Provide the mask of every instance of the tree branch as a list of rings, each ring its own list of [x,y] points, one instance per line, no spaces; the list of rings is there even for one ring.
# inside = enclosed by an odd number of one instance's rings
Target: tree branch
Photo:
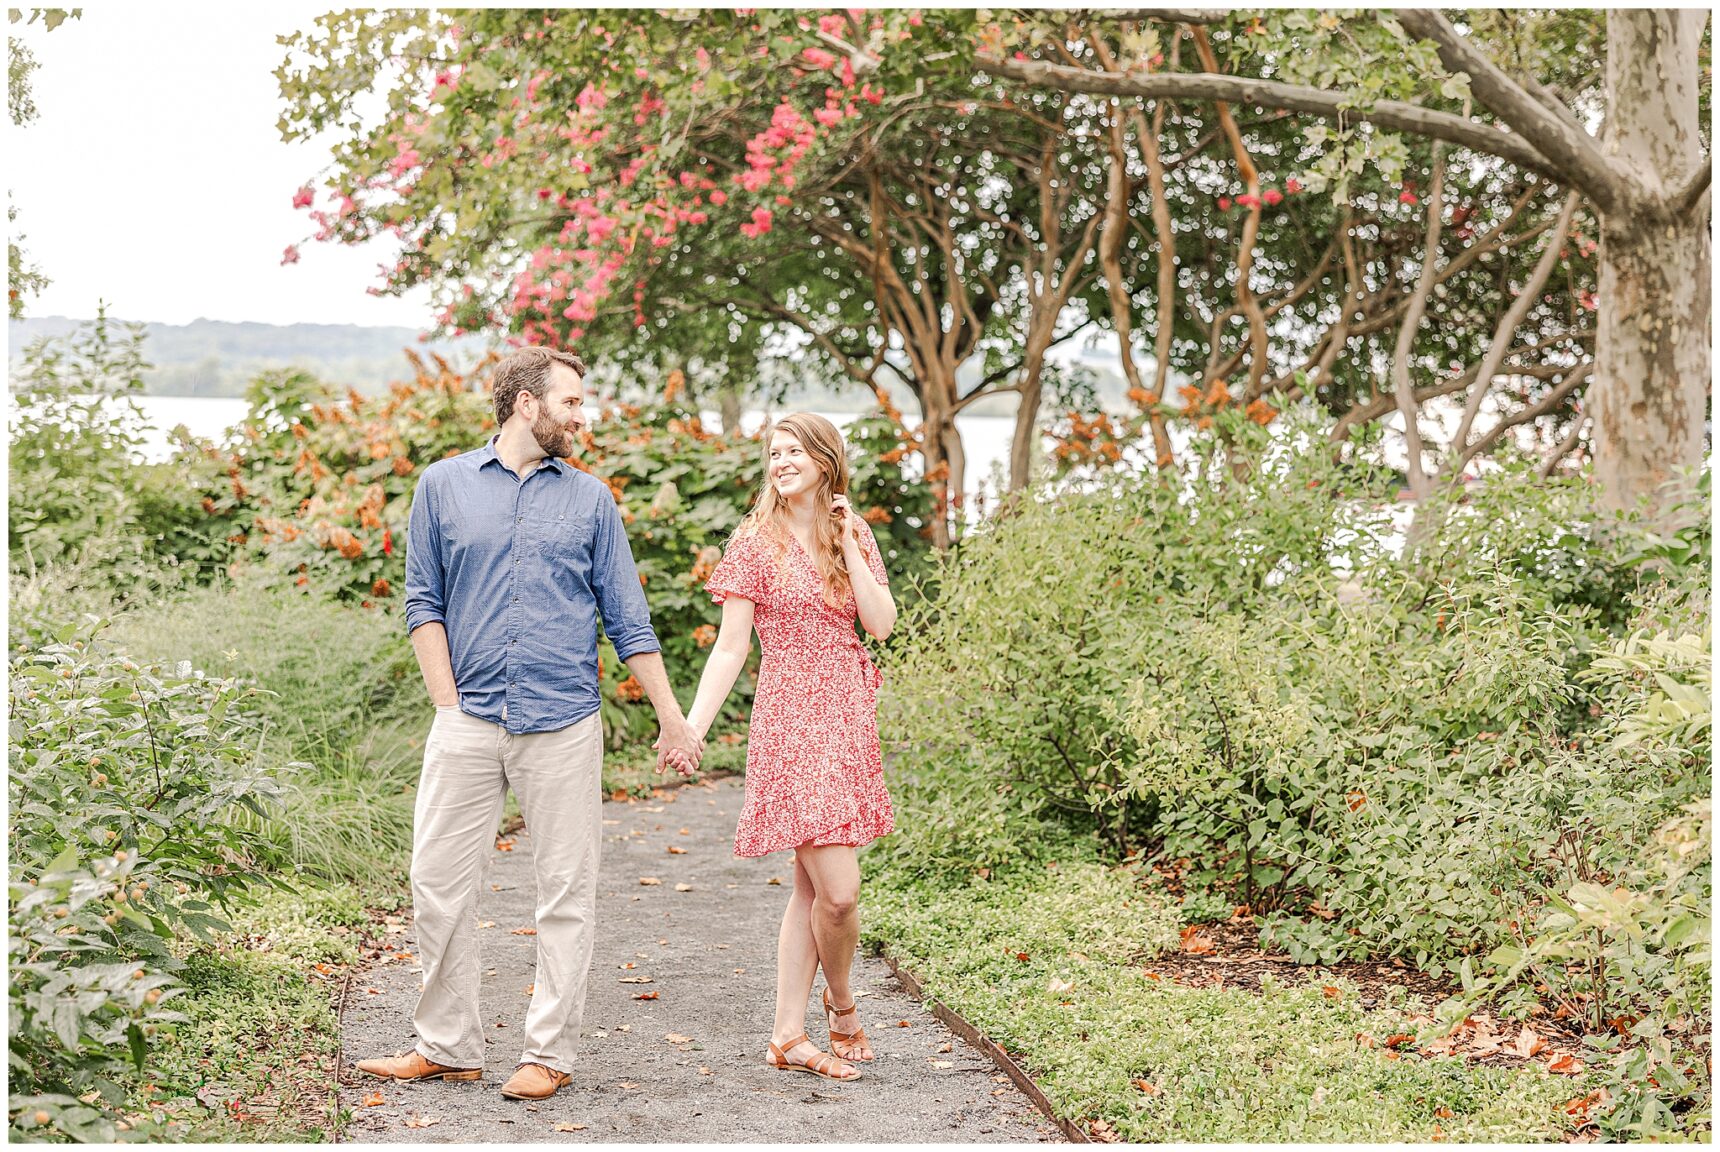
[[[1710,187],[1713,167],[1712,157],[1708,157],[1691,176],[1680,190],[1672,196],[1671,203],[1676,214],[1683,215],[1690,213],[1696,209],[1701,199]]]
[[[1593,138],[1579,128],[1571,118],[1557,116],[1497,67],[1435,9],[1398,9],[1393,15],[1406,32],[1418,39],[1433,42],[1447,71],[1467,73],[1471,94],[1554,166],[1548,171],[1581,190],[1603,213],[1617,211],[1636,189],[1635,182],[1608,161]]]
[[[1399,411],[1403,417],[1407,459],[1407,473],[1410,491],[1418,501],[1430,491],[1430,479],[1424,470],[1423,447],[1418,424],[1419,410],[1409,372],[1410,353],[1437,276],[1446,165],[1443,144],[1435,144],[1433,152],[1432,178],[1426,208],[1427,220],[1420,273],[1398,333],[1392,364],[1392,380]]]
[[[1454,463],[1452,473],[1460,475],[1464,466],[1477,455],[1491,448],[1505,431],[1513,427],[1532,421],[1557,409],[1571,393],[1592,374],[1593,362],[1586,362],[1571,370],[1569,375],[1538,402],[1503,420],[1465,449]]]
[[[1369,111],[1348,106],[1346,93],[1244,77],[1201,73],[1104,73],[1064,67],[1040,61],[1019,61],[981,52],[976,63],[990,73],[1025,83],[1064,91],[1123,97],[1189,99],[1282,108],[1352,124],[1365,122],[1393,130],[1410,132],[1489,154],[1556,179],[1569,179],[1565,173],[1520,136],[1454,115],[1398,101],[1377,101]]]
[[[1510,345],[1514,334],[1539,296],[1555,266],[1578,203],[1578,193],[1567,193],[1564,207],[1544,251],[1525,286],[1517,295],[1496,327],[1491,343],[1481,362],[1477,377],[1478,385],[1469,396],[1461,421],[1452,441],[1452,448],[1463,454],[1452,470],[1457,471],[1470,456],[1465,447],[1475,418]]]

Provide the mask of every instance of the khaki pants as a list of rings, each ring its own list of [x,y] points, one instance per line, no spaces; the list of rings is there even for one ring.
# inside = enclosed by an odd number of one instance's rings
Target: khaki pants
[[[495,724],[463,714],[457,708],[439,707],[427,742],[415,809],[411,881],[424,987],[413,1017],[421,1055],[439,1064],[461,1068],[482,1068],[484,1057],[477,919],[480,889],[507,788],[512,787],[527,825],[537,882],[535,987],[526,1018],[522,1062],[537,1062],[563,1072],[570,1071],[581,1026],[594,933],[601,824],[601,718],[595,714],[561,731],[514,735]]]

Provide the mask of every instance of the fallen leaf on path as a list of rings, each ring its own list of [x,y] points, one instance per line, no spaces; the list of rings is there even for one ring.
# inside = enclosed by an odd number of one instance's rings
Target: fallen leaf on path
[[[523,927],[511,930],[511,934],[521,936],[533,936],[538,935],[538,929],[534,927]]]
[[[898,1021],[896,1026],[900,1028],[907,1028],[911,1027],[911,1021],[904,1019]]]
[[[426,1128],[441,1123],[441,1117],[429,1116],[422,1117],[410,1116],[404,1120],[404,1127],[417,1129]]]
[[[535,982],[534,984],[529,985],[524,990],[524,994],[529,996],[535,994]]]
[[[1134,1087],[1146,1095],[1151,1096],[1159,1094],[1160,1090],[1157,1086],[1144,1079],[1136,1079],[1131,1082]]]
[[[1324,998],[1329,999],[1335,999],[1339,997],[1341,993],[1339,988],[1332,986],[1323,986],[1322,990]]]
[[[774,876],[767,879],[766,884],[773,886],[780,886],[782,882],[780,878]]]
[[[365,990],[367,994],[372,995],[379,995],[380,991],[375,988],[366,988]]]
[[[643,886],[657,886],[661,884],[661,880],[656,877],[643,876],[639,878],[639,884]]]
[[[693,1042],[693,1037],[671,1032],[664,1037],[665,1041],[671,1044],[681,1044]]]
[[[1547,1064],[1548,1071],[1558,1074],[1575,1076],[1580,1074],[1584,1071],[1586,1066],[1583,1061],[1568,1054],[1557,1056]]]
[[[1412,1035],[1405,1033],[1397,1033],[1388,1036],[1384,1042],[1387,1047],[1395,1049],[1403,1046],[1412,1043],[1414,1039]]]
[[[559,1132],[570,1132],[583,1131],[587,1129],[587,1125],[562,1122],[555,1125],[553,1130]]]
[[[1119,1138],[1114,1129],[1105,1120],[1095,1120],[1090,1123],[1090,1132],[1096,1139],[1102,1142],[1117,1142]]]
[[[1452,1110],[1447,1106],[1442,1105],[1435,1109],[1434,1116],[1438,1119],[1450,1119],[1453,1115]]]
[[[495,845],[496,851],[509,852],[514,851],[515,845],[515,841],[510,838],[501,838],[496,841]]]
[[[626,970],[631,970],[636,968],[636,964],[630,961],[617,966],[620,968]]]
[[[686,883],[678,883],[674,886],[674,890],[678,892],[689,892],[694,890],[693,885]]]
[[[1607,1103],[1610,1099],[1610,1093],[1603,1087],[1566,1102],[1561,1109],[1568,1114],[1577,1117],[1581,1120],[1586,1121],[1588,1111],[1595,1106]]]
[[[654,978],[649,976],[632,976],[618,978],[619,982],[626,984],[649,984],[654,982]],[[627,966],[632,968],[632,965]]]
[[[938,1051],[941,1053],[949,1053],[953,1051],[953,1044],[949,1042],[946,1042],[939,1047]]]
[[[1025,952],[1016,952],[1016,958],[1019,962],[1026,963],[1030,961],[1030,954]]]
[[[683,827],[678,830],[678,835],[690,835],[690,832],[688,828]]]
[[[678,846],[672,845],[667,848],[668,854],[676,855],[687,854],[687,850]]]
[[[479,929],[486,929],[496,927],[496,922],[492,921],[480,921],[478,925]]]
[[[1072,991],[1075,986],[1073,982],[1059,979],[1054,977],[1048,982],[1048,990],[1052,993],[1064,993]]]
[[[714,1074],[711,1068],[707,1066],[698,1066],[698,1074],[709,1076]]]
[[[632,999],[644,1001],[650,1001],[659,999],[659,994],[656,990],[634,995]]]
[[[935,1069],[948,1069],[953,1067],[953,1062],[946,1060],[931,1059],[930,1064]]]
[[[363,1099],[363,1106],[368,1107],[383,1106],[386,1102],[382,1092],[376,1091],[366,1095]]]
[[[620,1082],[619,1087],[625,1090],[635,1090],[640,1086],[635,1082]]]

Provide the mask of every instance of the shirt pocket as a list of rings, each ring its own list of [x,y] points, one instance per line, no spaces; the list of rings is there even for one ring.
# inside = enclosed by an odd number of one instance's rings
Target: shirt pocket
[[[562,562],[586,564],[590,562],[594,527],[591,519],[571,513],[560,512],[543,514],[532,519],[532,538],[539,553],[547,558]]]

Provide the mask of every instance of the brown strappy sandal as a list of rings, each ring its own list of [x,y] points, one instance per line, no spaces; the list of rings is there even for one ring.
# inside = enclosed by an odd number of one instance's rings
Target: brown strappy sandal
[[[803,1063],[790,1061],[785,1053],[803,1042],[810,1043],[810,1037],[804,1033],[783,1047],[770,1043],[766,1063],[777,1070],[806,1072],[831,1080],[845,1082],[860,1078],[862,1072],[850,1063],[820,1051]],[[854,1074],[846,1076],[837,1074],[831,1068],[839,1068],[845,1065],[852,1069]]]
[[[875,1059],[875,1054],[867,1056],[851,1055],[852,1049],[845,1051],[843,1046],[871,1046],[862,1026],[851,1033],[842,1033],[835,1028],[835,1017],[854,1012],[858,1002],[845,1009],[837,1009],[831,1003],[828,987],[823,990],[823,1006],[825,1011],[831,1050],[839,1058],[852,1062],[868,1062]]]

